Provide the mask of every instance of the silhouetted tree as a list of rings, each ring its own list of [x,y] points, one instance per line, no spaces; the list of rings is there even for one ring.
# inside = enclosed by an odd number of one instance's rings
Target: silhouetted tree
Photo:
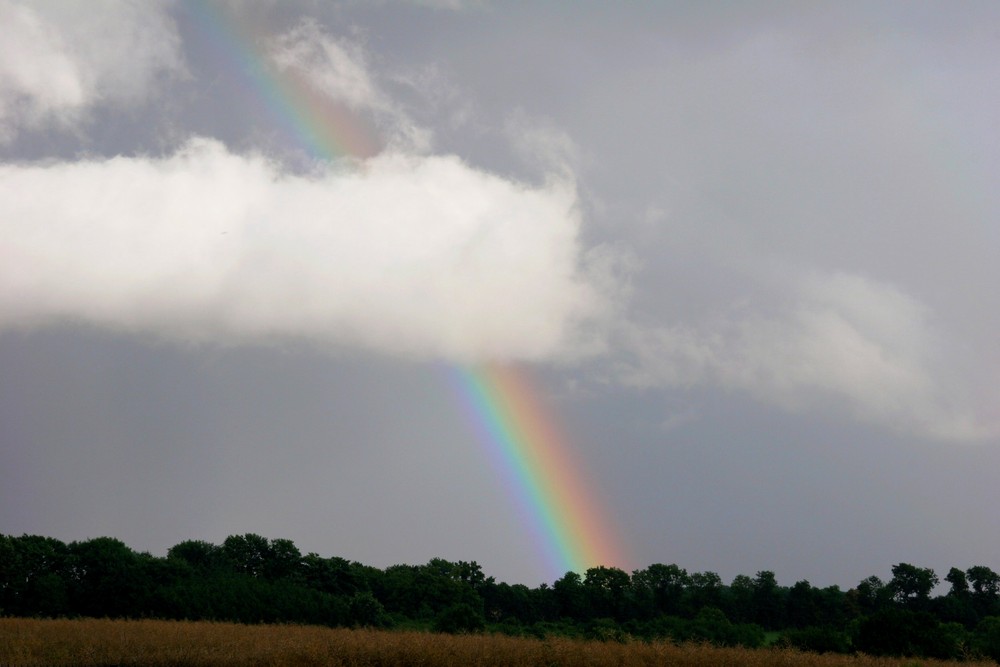
[[[790,626],[796,628],[802,628],[821,625],[819,604],[815,589],[805,580],[797,582],[789,589],[786,600],[786,615]]]
[[[265,565],[270,558],[270,545],[268,539],[256,534],[248,533],[243,535],[234,535],[227,537],[222,546],[222,552],[224,557],[234,571],[254,577],[262,577],[265,573]]]
[[[978,565],[969,568],[966,572],[968,580],[971,584],[973,604],[979,617],[983,619],[987,616],[1000,615],[1000,576],[989,567]]]
[[[104,617],[118,617],[138,615],[140,598],[147,583],[141,579],[137,554],[117,538],[101,537],[69,544],[69,551],[72,557],[71,573],[73,590],[74,606],[77,612],[85,616]]]
[[[893,577],[888,586],[893,596],[894,600],[908,608],[918,610],[926,610],[928,607],[930,592],[939,581],[933,570],[929,568],[921,568],[905,563],[900,563],[892,567]]]
[[[728,618],[740,623],[750,622],[753,618],[753,605],[754,583],[749,576],[741,574],[735,577],[728,588],[727,603],[723,608]]]
[[[460,634],[480,632],[485,628],[485,622],[480,612],[468,603],[459,602],[448,607],[440,612],[434,621],[433,627],[435,631],[455,634]]]
[[[944,580],[950,583],[950,589],[946,595],[936,600],[934,607],[936,614],[942,621],[957,622],[968,628],[973,628],[978,620],[978,616],[973,605],[972,597],[965,572],[958,568],[952,567]]]
[[[785,597],[784,591],[780,588],[772,571],[758,571],[752,583],[751,608],[751,621],[760,625],[769,630],[777,630],[784,626],[784,620]]]
[[[625,616],[627,601],[626,597],[630,587],[630,579],[628,574],[620,569],[611,567],[599,566],[587,570],[583,584],[586,596],[590,617],[606,617],[621,621]]]
[[[989,657],[1000,663],[1000,616],[989,616],[982,619],[976,627],[972,638],[973,648],[980,653]]]
[[[944,595],[930,597],[938,579],[931,569],[900,563],[894,566],[889,584],[872,575],[844,594],[836,585],[819,590],[803,580],[788,588],[779,585],[773,571],[761,570],[752,578],[739,574],[728,587],[714,572],[689,574],[677,565],[655,564],[630,574],[614,567],[598,566],[534,588],[495,582],[477,563],[434,558],[424,565],[396,565],[381,569],[342,559],[301,553],[291,540],[266,538],[252,533],[227,537],[221,546],[198,540],[179,542],[162,558],[135,552],[117,539],[105,537],[67,544],[43,536],[0,536],[0,613],[9,615],[147,617],[387,627],[399,623],[446,632],[477,632],[489,626],[491,631],[542,637],[551,634],[612,640],[661,637],[755,647],[763,643],[764,629],[782,630],[783,643],[814,651],[860,650],[871,653],[956,658],[970,651],[1000,657],[1000,575],[980,564],[964,571],[952,567],[944,578],[950,588]]]
[[[224,562],[224,556],[222,550],[216,545],[200,540],[186,540],[168,549],[167,555],[168,559],[177,559],[185,562],[197,569],[203,571],[215,569],[221,567]]]
[[[314,553],[309,553],[301,559],[300,574],[303,584],[315,590],[335,596],[350,596],[359,591],[364,586],[364,582],[360,581],[357,570],[345,559],[336,557],[330,558],[324,558]]]
[[[264,566],[264,576],[272,580],[288,578],[298,578],[301,574],[302,554],[290,539],[272,539],[268,546]]]
[[[643,615],[649,618],[658,614],[678,615],[682,613],[687,586],[691,585],[691,580],[686,571],[676,565],[653,564],[645,569],[634,571],[631,580],[634,598]]]
[[[5,614],[28,616],[56,616],[71,613],[70,586],[71,554],[66,544],[53,538],[31,535],[25,535],[18,537],[0,536],[0,610]]]
[[[723,604],[723,583],[721,577],[715,572],[708,571],[700,573],[696,572],[690,576],[689,603],[692,615],[702,608],[709,607],[720,608]]]
[[[892,592],[879,577],[873,575],[859,582],[856,588],[849,591],[849,597],[856,607],[856,615],[870,615],[884,608],[892,602]]]
[[[580,574],[573,572],[567,572],[563,577],[555,581],[552,588],[554,596],[558,603],[559,613],[562,617],[580,620],[590,618],[591,614],[588,605],[587,597]]]
[[[349,605],[349,621],[353,626],[372,627],[385,627],[389,625],[390,621],[382,604],[368,591],[357,593],[351,597]]]

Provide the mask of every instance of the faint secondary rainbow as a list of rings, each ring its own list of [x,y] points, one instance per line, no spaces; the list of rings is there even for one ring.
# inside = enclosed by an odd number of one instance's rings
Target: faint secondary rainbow
[[[466,415],[517,510],[521,522],[527,527],[550,575],[557,576],[601,565],[623,567],[629,562],[593,489],[585,483],[579,454],[570,447],[556,419],[537,394],[527,372],[510,366],[486,365],[476,367],[450,366],[448,375]],[[378,153],[380,143],[373,135],[372,125],[312,87],[300,72],[279,69],[267,63],[267,55],[253,36],[255,30],[202,0],[190,0],[184,4],[214,58],[240,78],[255,100],[264,104],[274,124],[317,159],[366,158]]]

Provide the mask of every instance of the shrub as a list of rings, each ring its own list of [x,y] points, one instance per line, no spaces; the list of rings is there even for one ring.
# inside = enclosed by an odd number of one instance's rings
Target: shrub
[[[850,641],[845,633],[831,627],[818,627],[812,626],[806,628],[790,630],[785,633],[782,638],[782,643],[800,650],[818,653],[847,653],[850,649]]]
[[[438,632],[453,634],[459,634],[480,632],[486,627],[482,614],[468,603],[456,603],[441,611],[434,620],[433,629]]]
[[[351,597],[349,605],[349,617],[352,625],[356,627],[387,627],[391,624],[382,604],[372,593],[365,591],[357,593]]]

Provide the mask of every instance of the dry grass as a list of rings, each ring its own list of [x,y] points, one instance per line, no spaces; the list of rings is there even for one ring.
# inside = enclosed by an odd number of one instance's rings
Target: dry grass
[[[986,666],[995,663],[959,663],[807,654],[789,650],[755,650],[712,648],[707,646],[633,642],[626,644],[590,642],[557,638],[538,640],[485,635],[453,636],[411,632],[336,629],[296,626],[248,626],[229,623],[101,620],[45,620],[0,618],[0,667],[141,665],[151,667],[300,667],[325,666],[379,667],[477,665],[580,667],[676,665],[686,667],[731,666],[761,667],[775,665],[814,667],[901,667],[943,665]]]

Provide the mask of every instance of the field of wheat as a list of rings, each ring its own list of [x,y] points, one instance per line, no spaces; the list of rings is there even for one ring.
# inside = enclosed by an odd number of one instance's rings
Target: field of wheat
[[[916,665],[963,665],[970,667],[994,665],[990,662],[950,663],[935,661],[807,654],[785,649],[730,649],[656,642],[605,643],[557,638],[542,640],[490,635],[457,636],[412,632],[335,629],[317,627],[139,620],[47,620],[0,618],[0,667],[120,666],[169,667],[295,667],[336,666],[365,667],[442,666],[591,667],[642,665],[673,665],[685,667],[731,666],[760,667],[774,665],[813,667],[912,667]]]

